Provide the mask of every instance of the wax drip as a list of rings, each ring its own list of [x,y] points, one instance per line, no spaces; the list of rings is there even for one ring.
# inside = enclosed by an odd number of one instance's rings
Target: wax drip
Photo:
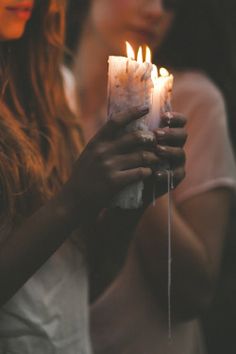
[[[172,212],[172,195],[171,191],[174,187],[174,174],[172,170],[168,168],[167,172],[167,176],[168,176],[167,180],[168,186],[168,290],[167,288],[168,296],[168,337],[170,341],[172,338],[172,323],[171,292],[172,272],[172,267],[171,269],[172,263]]]
[[[156,204],[156,185],[154,180],[153,185],[153,197],[152,195],[153,199],[152,204],[154,207]]]
[[[168,338],[171,342],[172,338],[172,317],[171,298],[171,294],[172,272],[172,194],[171,192],[174,188],[174,172],[169,167],[166,171],[167,175],[167,185],[168,207],[168,223],[167,227],[168,237],[168,281],[167,279],[168,285],[167,293],[168,301]],[[153,184],[153,201],[152,203],[154,207],[156,204],[156,187],[154,182]]]

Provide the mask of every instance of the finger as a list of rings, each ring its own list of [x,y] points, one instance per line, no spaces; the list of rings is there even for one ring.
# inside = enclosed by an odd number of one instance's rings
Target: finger
[[[120,189],[127,186],[128,185],[136,182],[141,181],[151,176],[152,174],[152,169],[148,167],[140,167],[136,168],[123,171],[116,172],[116,175],[114,179],[114,183],[115,183],[117,188]]]
[[[159,187],[164,188],[167,184],[169,180],[170,182],[170,188],[174,190],[185,177],[185,169],[182,167],[179,168],[173,170],[169,170],[155,171],[154,173],[155,181],[158,185],[158,189]],[[168,175],[169,173],[169,177]]]
[[[186,156],[184,151],[182,148],[166,146],[158,145],[157,144],[156,151],[159,157],[168,162],[171,167],[174,168],[178,166],[184,165],[186,158]]]
[[[183,147],[187,139],[187,134],[185,129],[183,128],[161,128],[163,129],[158,129],[153,132],[157,135],[156,136],[157,140],[160,145],[166,145],[178,147]]]
[[[153,167],[157,164],[161,162],[161,159],[153,152],[141,150],[136,152],[124,155],[117,156],[114,161],[115,164],[117,169],[123,171],[129,169],[131,169],[141,167]]]
[[[137,120],[145,115],[149,112],[149,108],[147,107],[137,107],[124,111],[126,112],[121,112],[111,116],[107,122],[96,135],[96,139],[110,139],[114,137],[120,130],[133,121]]]
[[[185,177],[186,174],[185,171],[184,167],[181,167],[174,170],[173,180],[174,178],[173,183],[176,188],[182,181]]]
[[[123,153],[131,150],[132,149],[140,147],[141,149],[150,148],[155,149],[157,143],[155,134],[153,132],[149,131],[144,131],[139,130],[132,132],[128,133],[124,133],[119,139],[113,141],[111,149],[111,152]]]
[[[160,122],[160,126],[161,128],[166,127],[181,128],[185,126],[187,121],[186,117],[185,117],[179,113],[173,112],[165,112],[161,118]]]

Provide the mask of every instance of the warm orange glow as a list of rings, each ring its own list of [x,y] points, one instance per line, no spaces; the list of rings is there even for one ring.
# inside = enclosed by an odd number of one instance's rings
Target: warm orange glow
[[[150,48],[147,46],[146,49],[145,62],[150,63],[152,62],[152,57]]]
[[[126,41],[126,45],[127,57],[130,59],[135,59],[135,56],[134,51],[132,47],[129,43],[129,42]]]
[[[159,75],[158,74],[158,70],[156,66],[156,65],[153,64],[152,73],[151,71],[151,76],[154,86],[158,85],[158,78],[159,76],[163,78],[169,77],[170,75],[167,69],[163,68],[163,67],[159,69]],[[145,60],[144,59],[143,50],[141,46],[140,46],[138,50],[137,57],[137,62],[141,65],[144,61],[148,63],[152,63],[152,54],[150,48],[147,46],[146,45]],[[126,41],[126,46],[127,56],[130,60],[131,59],[135,60],[136,55],[132,47],[129,42]]]
[[[160,68],[159,72],[161,77],[168,77],[169,75],[169,74],[168,70],[162,67],[163,68]]]
[[[137,57],[137,61],[140,65],[141,64],[143,63],[143,54],[142,47],[140,45],[138,52]]]

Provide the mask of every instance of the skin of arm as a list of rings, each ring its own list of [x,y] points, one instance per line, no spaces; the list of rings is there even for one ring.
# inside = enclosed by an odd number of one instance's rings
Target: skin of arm
[[[1,244],[0,251],[0,282],[1,286],[0,297],[0,306],[2,306],[27,280],[56,250],[68,237],[78,222],[75,218],[73,211],[69,206],[66,206],[65,201],[60,195],[42,207],[27,220]],[[82,210],[83,206],[81,205]]]
[[[209,304],[212,298],[218,274],[221,261],[221,256],[228,219],[231,198],[230,191],[225,188],[219,188],[195,196],[181,203],[178,207],[173,204],[172,245],[172,301],[175,318],[188,319],[192,318],[204,311]],[[151,287],[157,297],[166,308],[167,304],[167,237],[168,239],[167,223],[168,201],[166,195],[158,200],[155,207],[150,206],[146,211],[137,227],[135,239],[137,254],[142,265],[144,271]]]
[[[229,212],[231,205],[232,191],[224,186],[220,188],[212,188],[187,198],[177,205],[173,205],[172,248],[172,307],[176,317],[192,318],[200,315],[210,303],[214,293],[219,271],[224,241],[228,224]],[[186,159],[191,162],[186,172],[190,174],[188,184],[193,183],[194,174],[199,172],[204,173],[204,165],[209,163],[213,171],[212,178],[216,176],[213,164],[210,164],[213,156],[225,156],[224,159],[232,159],[232,154],[230,150],[226,127],[227,120],[224,101],[222,96],[212,83],[200,74],[194,74],[176,81],[176,85],[181,82],[181,88],[176,87],[173,97],[173,106],[188,115],[190,124],[187,123],[187,130],[189,138],[186,148]],[[167,201],[164,197],[156,205],[156,210],[150,208],[141,221],[137,233],[137,248],[141,263],[153,290],[165,308],[167,304],[167,222],[158,224],[158,220],[167,220]],[[209,145],[212,150],[201,161],[196,159],[196,146],[202,146],[206,153]],[[211,126],[215,126],[214,132],[217,145],[209,143],[210,136],[204,134],[211,131]],[[199,124],[199,120],[205,116],[205,124]],[[227,174],[233,168],[229,164]],[[218,164],[224,163],[218,160]],[[146,239],[143,238],[146,231]],[[186,190],[182,186],[182,191]]]
[[[121,113],[117,120],[109,121],[88,144],[74,165],[73,171],[70,178],[64,185],[58,195],[53,198],[27,219],[18,226],[3,239],[0,246],[0,306],[8,301],[15,293],[56,250],[76,228],[82,228],[86,231],[95,220],[101,209],[105,207],[116,193],[127,184],[144,179],[152,173],[149,165],[159,160],[153,151],[147,151],[149,142],[140,135],[133,136],[127,133],[120,138],[116,139],[117,135],[124,126],[132,120],[137,119],[147,113],[146,109],[142,110],[135,108],[129,112]],[[153,136],[153,144],[156,141]],[[96,175],[96,183],[93,182]],[[121,150],[124,153],[120,156]]]

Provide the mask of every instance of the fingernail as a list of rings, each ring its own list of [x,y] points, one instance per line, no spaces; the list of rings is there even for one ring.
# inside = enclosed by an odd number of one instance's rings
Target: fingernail
[[[164,146],[158,144],[156,147],[157,147],[157,151],[160,153],[166,153],[167,152],[167,148]]]
[[[161,129],[157,129],[156,132],[157,136],[160,136],[161,137],[166,135],[166,131],[165,131]]]

